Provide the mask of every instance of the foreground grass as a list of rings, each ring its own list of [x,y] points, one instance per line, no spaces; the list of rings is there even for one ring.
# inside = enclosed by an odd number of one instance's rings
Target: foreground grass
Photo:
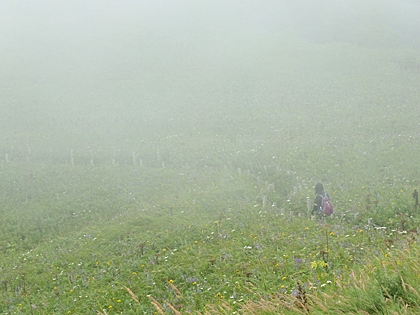
[[[295,191],[273,191],[269,180],[279,186],[289,178],[288,172],[270,167],[272,171],[242,174],[225,171],[193,173],[201,179],[194,182],[179,180],[176,196],[171,189],[164,189],[154,198],[135,200],[123,209],[110,207],[106,216],[99,212],[91,217],[86,216],[73,232],[52,233],[29,250],[22,240],[2,250],[2,312],[7,313],[37,314],[90,313],[95,311],[127,314],[152,313],[159,307],[162,312],[170,314],[173,307],[181,313],[199,311],[234,313],[287,313],[329,310],[340,310],[345,313],[363,311],[375,300],[378,313],[384,313],[384,304],[389,311],[387,298],[391,300],[396,310],[407,304],[413,308],[419,300],[414,293],[406,293],[401,284],[403,280],[414,288],[417,283],[416,267],[418,242],[417,234],[408,231],[418,227],[418,215],[409,207],[410,197],[405,191],[415,184],[405,180],[404,189],[381,189],[389,180],[383,179],[363,186],[358,183],[346,192],[332,191],[336,205],[336,217],[320,221],[307,218],[306,199],[312,196],[311,186],[300,176],[300,187]],[[354,207],[341,206],[353,194],[353,188],[359,197]],[[62,232],[77,226],[72,220],[63,221]],[[110,205],[121,202],[119,198],[114,200],[111,188],[107,197]],[[407,203],[407,208],[399,212],[392,206],[394,202],[398,208]],[[387,226],[374,226],[372,216]],[[360,304],[353,304],[356,293]],[[139,302],[133,300],[127,286]],[[277,195],[288,195],[287,201]],[[166,180],[169,170],[161,178]],[[181,177],[190,175],[185,171]],[[263,203],[265,194],[268,201]]]
[[[420,301],[420,295],[418,291],[419,281],[419,254],[418,245],[402,251],[396,251],[365,260],[366,266],[356,271],[352,270],[348,274],[349,280],[343,282],[339,278],[335,282],[336,289],[327,289],[323,292],[308,293],[299,283],[294,294],[275,294],[267,297],[253,291],[254,287],[251,284],[247,291],[254,293],[254,300],[249,300],[241,305],[242,313],[257,314],[390,314],[417,314]],[[209,305],[204,314],[237,314],[227,302],[223,301],[217,304]],[[157,309],[160,305],[154,305]]]

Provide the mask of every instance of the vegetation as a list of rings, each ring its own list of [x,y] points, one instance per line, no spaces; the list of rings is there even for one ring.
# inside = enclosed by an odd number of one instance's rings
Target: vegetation
[[[420,302],[420,261],[418,231],[420,217],[411,194],[418,186],[417,160],[419,149],[419,73],[417,67],[405,67],[405,60],[413,59],[412,51],[401,59],[401,52],[349,45],[289,41],[286,47],[279,45],[276,56],[262,56],[245,70],[240,70],[219,82],[202,82],[188,93],[174,86],[146,109],[137,103],[146,102],[148,95],[130,95],[116,107],[119,82],[104,82],[102,105],[87,107],[81,101],[89,92],[81,89],[69,94],[67,113],[58,118],[53,110],[58,94],[43,102],[34,96],[54,89],[52,85],[15,83],[3,88],[2,96],[10,101],[19,95],[23,108],[10,105],[2,119],[6,132],[1,142],[0,183],[0,311],[4,314],[151,314],[159,313],[250,314],[415,314]],[[308,210],[314,197],[314,186],[320,180],[334,203],[335,215],[328,218],[312,218]],[[285,59],[279,68],[272,65],[291,54],[298,59]],[[124,89],[134,88],[137,83],[129,81]],[[165,111],[158,103],[168,104]],[[241,81],[230,80],[241,75]]]

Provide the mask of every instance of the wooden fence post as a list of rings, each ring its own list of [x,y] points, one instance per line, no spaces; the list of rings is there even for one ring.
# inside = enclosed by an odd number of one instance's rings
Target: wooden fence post
[[[307,201],[307,203],[308,217],[312,207],[310,206],[312,206],[311,201],[309,198],[308,196]]]
[[[70,151],[71,158],[71,162],[72,166],[75,166],[73,154],[73,150]]]

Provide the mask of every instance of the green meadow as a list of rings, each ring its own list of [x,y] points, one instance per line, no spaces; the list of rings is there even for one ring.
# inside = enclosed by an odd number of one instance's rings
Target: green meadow
[[[17,77],[2,86],[0,161],[0,312],[4,314],[416,314],[420,303],[420,260],[418,232],[420,215],[412,194],[419,186],[420,65],[418,51],[347,43],[321,43],[290,39],[276,42],[261,37],[260,42],[273,47],[268,55],[254,46],[244,67],[230,65],[225,73],[198,68],[193,79],[181,71],[167,74],[172,83],[160,92],[143,85],[142,81],[123,78],[112,80],[104,77],[94,96],[89,87],[73,84],[65,90],[52,80],[34,83]],[[313,217],[308,210],[315,198],[314,185],[322,182],[334,205],[334,216],[325,218]]]

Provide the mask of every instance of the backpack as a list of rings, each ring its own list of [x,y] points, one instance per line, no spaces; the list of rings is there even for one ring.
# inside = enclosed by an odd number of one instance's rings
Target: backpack
[[[327,194],[325,192],[324,195],[320,195],[322,199],[321,207],[325,214],[325,216],[328,216],[332,214],[333,212],[333,208],[332,203],[329,198]]]

